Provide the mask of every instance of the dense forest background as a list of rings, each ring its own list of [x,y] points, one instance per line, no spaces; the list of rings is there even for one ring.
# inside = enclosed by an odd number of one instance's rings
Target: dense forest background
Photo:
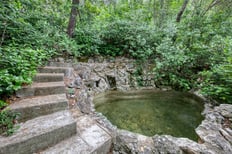
[[[32,77],[36,72],[36,68],[45,61],[55,56],[62,55],[75,57],[106,56],[112,57],[123,56],[141,61],[150,61],[154,63],[155,79],[157,85],[166,85],[171,86],[175,89],[180,90],[200,89],[202,94],[216,100],[221,103],[232,103],[232,0],[79,0],[5,0],[1,0],[0,7],[0,96],[5,97],[17,90],[24,84],[28,84],[32,82]]]

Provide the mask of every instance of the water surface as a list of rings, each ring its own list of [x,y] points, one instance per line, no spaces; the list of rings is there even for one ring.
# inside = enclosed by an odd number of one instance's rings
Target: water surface
[[[196,96],[189,93],[178,92],[174,91],[165,91],[143,90],[144,91],[120,92],[116,91],[106,92],[103,96],[99,96],[94,99],[95,107],[96,111],[100,112],[104,115],[110,120],[112,124],[116,125],[118,128],[127,130],[145,135],[150,136],[157,134],[161,135],[162,134],[171,135],[177,137],[185,137],[189,138],[193,140],[197,140],[197,136],[195,132],[195,128],[200,124],[203,119],[201,113],[203,110],[203,104],[200,99]]]

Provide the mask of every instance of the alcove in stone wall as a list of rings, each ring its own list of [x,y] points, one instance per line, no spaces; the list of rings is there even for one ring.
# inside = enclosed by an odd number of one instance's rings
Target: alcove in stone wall
[[[107,78],[110,89],[116,90],[117,89],[116,85],[116,81],[115,77],[111,76],[106,76]]]

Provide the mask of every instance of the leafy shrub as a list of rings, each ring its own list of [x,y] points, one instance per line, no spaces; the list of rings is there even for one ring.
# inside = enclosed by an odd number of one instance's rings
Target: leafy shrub
[[[144,25],[140,23],[133,22],[129,21],[119,20],[113,22],[106,25],[102,31],[101,36],[100,36],[103,43],[101,47],[100,53],[104,55],[119,56],[124,56],[128,57],[139,58],[141,59],[146,58],[150,56],[154,53],[155,45],[155,30],[148,26],[149,25]]]
[[[0,73],[0,95],[6,94],[10,94],[20,88],[22,84],[28,84],[32,82],[32,78],[33,76],[36,72],[37,66],[42,65],[42,61],[49,59],[52,54],[52,52],[41,50],[35,50],[28,48],[23,49],[19,49],[15,47],[6,47],[1,49],[0,56],[0,64],[1,68]]]
[[[0,134],[6,135],[10,135],[14,133],[17,128],[17,127],[14,126],[16,117],[20,114],[13,113],[7,110],[2,110],[4,111],[0,111]]]
[[[175,46],[170,38],[165,38],[162,42],[156,49],[157,54],[156,63],[156,67],[154,68],[155,74],[155,80],[157,85],[166,85],[171,86],[175,89],[183,89],[188,90],[192,88],[193,81],[196,76],[194,77],[193,73],[190,68],[192,63],[191,58],[186,55],[186,49],[185,49],[180,46]]]
[[[0,101],[0,110],[3,110],[8,104],[5,102],[1,100]]]
[[[74,55],[80,54],[78,55],[82,56],[91,56],[98,55],[100,51],[100,46],[102,43],[102,42],[99,36],[99,30],[94,26],[82,25],[78,27],[77,26],[75,33],[74,40],[75,38],[75,43],[77,44],[77,48],[74,50],[73,51]]]
[[[170,27],[166,26],[163,30],[163,34],[165,38],[158,46],[156,49],[157,54],[155,71],[156,75],[155,79],[157,84],[165,85],[169,85],[176,89],[181,89],[188,90],[193,88],[197,88],[202,81],[201,77],[198,73],[205,72],[205,78],[212,80],[212,76],[210,77],[206,75],[209,70],[208,75],[211,74],[215,66],[223,67],[224,64],[223,59],[228,56],[224,52],[226,44],[225,42],[224,33],[221,33],[221,28],[217,27],[218,28],[213,27],[214,23],[210,18],[204,20],[199,17],[194,17],[192,18],[186,19],[181,23],[177,25],[173,25],[177,27],[173,28],[173,32],[169,31]],[[225,84],[221,79],[218,83]],[[222,77],[226,75],[225,73],[220,73]],[[227,87],[226,89],[221,89],[221,91],[228,91]],[[213,83],[212,86],[216,86]]]
[[[7,103],[1,100],[0,101],[0,136],[1,134],[6,135],[10,135],[18,128],[14,126],[15,122],[16,119],[18,115],[20,114],[11,112],[8,110],[4,109],[7,105]]]
[[[63,32],[64,26],[66,26],[64,19],[68,20],[69,13],[64,10],[70,7],[62,1],[51,2],[36,0],[31,1],[17,0],[18,1],[10,0],[3,0],[0,5],[0,27],[0,35],[1,39],[0,44],[0,91],[0,96],[4,95],[8,95],[20,88],[22,84],[28,84],[32,82],[32,78],[35,73],[38,66],[42,65],[43,61],[47,60],[56,53],[65,51],[69,52],[75,48],[73,41],[67,38],[65,32]]]
[[[130,21],[131,20],[118,20],[116,21],[108,21],[101,23],[101,27],[98,23],[93,23],[93,26],[86,25],[82,25],[76,28],[74,39],[76,39],[77,47],[73,54],[78,53],[83,56],[93,56],[97,55],[110,56],[127,56],[125,57],[144,59],[154,54],[156,42],[159,41],[160,37],[156,37],[157,35],[155,29],[147,25]]]
[[[219,101],[220,102],[224,102],[232,104],[232,57],[231,59],[232,51],[232,43],[231,38],[224,38],[224,43],[223,41],[225,57],[221,64],[214,65],[212,69],[207,71],[203,71],[201,74],[203,79],[203,83],[200,86],[202,93],[210,97]]]
[[[232,76],[231,74],[232,70],[232,66],[231,64],[229,65],[221,65],[216,67],[212,70],[210,71],[202,72],[203,77],[205,78],[204,81],[203,86],[201,86],[201,89],[202,93],[210,97],[219,101],[220,102],[232,103],[232,86],[231,88],[232,82]]]

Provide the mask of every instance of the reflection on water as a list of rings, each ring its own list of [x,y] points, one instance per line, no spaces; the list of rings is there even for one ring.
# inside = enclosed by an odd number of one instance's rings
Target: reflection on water
[[[171,135],[177,137],[185,137],[189,138],[193,140],[197,140],[196,134],[194,130],[201,122],[203,119],[201,113],[203,110],[203,104],[199,98],[194,95],[187,93],[172,91],[160,91],[142,90],[144,91],[121,92],[115,91],[109,92],[101,96],[95,98],[94,101],[96,110],[104,115],[115,125],[119,128],[150,136],[157,134],[164,134]]]

